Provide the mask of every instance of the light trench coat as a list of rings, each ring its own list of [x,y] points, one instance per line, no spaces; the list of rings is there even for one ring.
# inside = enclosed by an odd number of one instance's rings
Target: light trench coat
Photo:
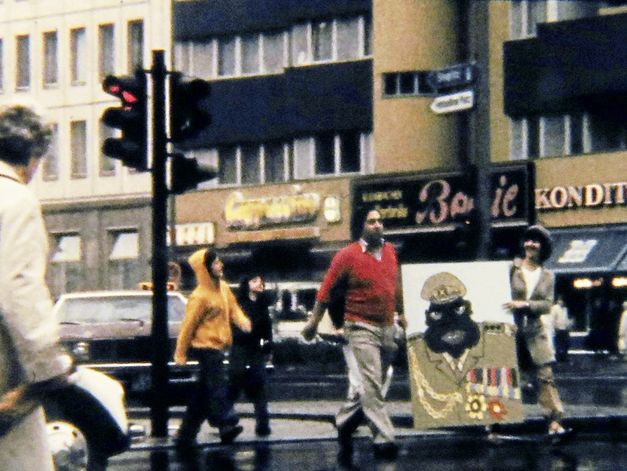
[[[39,382],[65,373],[72,362],[58,348],[58,323],[52,313],[52,302],[45,280],[45,273],[48,257],[48,243],[40,206],[35,196],[27,186],[21,183],[12,166],[0,160],[0,395],[21,383]],[[43,409],[39,407],[0,438],[0,468],[8,470],[39,471],[53,469],[46,433]]]

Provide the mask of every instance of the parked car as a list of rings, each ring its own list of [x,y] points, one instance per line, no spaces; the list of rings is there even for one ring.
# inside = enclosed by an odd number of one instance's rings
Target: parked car
[[[98,291],[62,294],[55,304],[54,310],[61,325],[60,335],[62,342],[73,356],[77,364],[82,364],[115,377],[122,382],[128,394],[146,392],[150,389],[151,379],[151,368],[152,291],[134,291]],[[179,292],[170,291],[167,296],[168,306],[169,358],[172,358],[175,344],[185,312],[186,298]],[[192,364],[189,368],[171,368],[170,383],[191,381],[193,374]]]

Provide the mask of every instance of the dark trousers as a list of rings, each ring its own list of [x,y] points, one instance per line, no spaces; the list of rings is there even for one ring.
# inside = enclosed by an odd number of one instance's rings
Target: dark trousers
[[[555,329],[555,339],[556,357],[557,361],[568,361],[568,352],[570,344],[569,331],[567,330]]]
[[[192,349],[189,354],[199,361],[199,379],[193,390],[179,430],[179,438],[191,440],[196,437],[204,420],[208,420],[211,425],[220,429],[237,424],[240,420],[227,397],[227,387],[226,372],[223,364],[224,356],[222,351],[211,349]]]
[[[248,400],[251,401],[254,407],[256,420],[256,426],[258,430],[267,428],[269,424],[268,402],[267,389],[267,376],[263,354],[259,351],[252,352],[234,347],[231,352],[229,359],[230,364],[229,369],[230,374],[228,392],[228,397],[232,404],[236,402],[243,390]]]

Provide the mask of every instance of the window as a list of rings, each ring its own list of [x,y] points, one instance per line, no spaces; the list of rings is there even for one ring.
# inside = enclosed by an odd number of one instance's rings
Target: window
[[[312,29],[312,37],[313,59],[315,61],[328,61],[333,59],[333,31],[332,33],[333,23],[329,21],[313,22]]]
[[[99,72],[99,79],[102,80],[108,75],[113,75],[115,72],[115,55],[114,32],[114,24],[101,24],[98,29],[98,50]]]
[[[624,110],[608,108],[600,111],[593,111],[588,113],[588,130],[590,137],[590,152],[614,151],[627,149],[627,122],[624,118]]]
[[[364,50],[364,47],[361,43],[360,38],[364,37],[360,33],[360,18],[348,18],[337,21],[337,56],[338,60],[347,60],[356,58],[360,56],[360,51]]]
[[[218,41],[218,76],[232,76],[236,75],[236,39],[231,37],[227,38],[223,38]]]
[[[56,31],[52,31],[44,33],[43,38],[44,47],[43,68],[43,80],[44,86],[58,85],[58,36]]]
[[[79,291],[83,288],[82,258],[81,239],[79,234],[74,233],[72,234],[60,234],[54,235],[53,248],[48,280],[52,292],[56,295],[68,292]]]
[[[102,152],[102,146],[100,146],[99,157],[99,172],[100,176],[110,176],[115,175],[116,171],[115,163],[115,159],[113,159]],[[103,143],[108,138],[117,137],[118,131],[105,125],[101,120],[99,124],[100,130],[100,135],[101,137],[100,142]]]
[[[26,90],[30,88],[30,39],[29,35],[21,35],[16,37],[16,90]]]
[[[109,256],[109,271],[110,289],[126,289],[137,284],[137,280],[141,279],[139,261],[139,236],[137,230],[125,230],[110,231],[111,249]]]
[[[127,69],[129,73],[134,73],[137,68],[143,68],[144,44],[143,20],[135,20],[128,23],[128,32]]]
[[[52,136],[51,141],[43,160],[42,165],[42,177],[44,181],[50,181],[57,180],[59,175],[59,151],[58,146],[59,142],[58,135],[58,126],[56,123],[51,125],[52,131]]]
[[[627,149],[627,127],[621,110],[613,110],[609,107],[597,112],[593,111],[539,116],[531,116],[511,121],[512,134],[511,155],[512,160],[574,155],[596,152],[620,151]]]
[[[4,59],[3,47],[3,43],[4,45],[2,38],[0,38],[0,91],[1,93],[4,89],[4,62],[3,57]]]
[[[257,145],[245,145],[240,148],[241,156],[241,184],[249,184],[260,183],[261,179],[260,170],[261,172],[260,157],[260,147]]]
[[[222,185],[256,184],[270,182],[282,182],[288,180],[287,163],[289,156],[289,146],[277,141],[260,144],[247,144],[239,146],[231,146],[223,147],[217,150],[217,158],[219,170],[219,176],[218,183]]]
[[[262,43],[262,72],[269,73],[273,73],[282,72],[285,64],[285,55],[284,51],[285,35],[280,32],[276,33],[272,33],[262,34],[261,39]]]
[[[356,16],[354,17],[340,18],[296,24],[291,29],[291,64],[296,65],[303,65],[318,62],[325,62],[337,60],[353,60],[371,55],[372,46],[371,23],[370,19],[364,16]]]
[[[219,148],[219,184],[235,184],[239,182],[238,169],[238,164],[237,147],[233,146],[228,147]]]
[[[212,40],[207,42],[197,43],[192,43],[192,65],[189,74],[201,78],[211,78],[215,76],[215,72],[214,59],[215,55],[214,50],[214,44]]]
[[[70,34],[71,60],[71,81],[73,85],[82,85],[86,83],[87,71],[87,55],[86,32],[85,28],[77,28],[71,30]]]
[[[265,182],[282,182],[287,180],[289,176],[286,173],[286,150],[284,144],[276,142],[278,143],[269,143],[263,146],[264,163],[265,173]]]
[[[348,131],[338,134],[325,133],[313,137],[294,140],[294,179],[306,179],[321,175],[338,175],[346,173],[364,173],[372,168],[372,149],[370,133],[362,133],[358,131]]]
[[[546,0],[513,0],[511,4],[510,15],[510,34],[513,39],[525,38],[526,37],[535,36],[537,31],[537,23],[543,22],[547,22],[547,5]]]
[[[87,161],[86,128],[86,121],[71,121],[70,126],[71,156],[71,178],[85,178],[87,175]]]
[[[416,71],[414,72],[400,72],[383,74],[383,84],[384,96],[390,97],[393,96],[432,96],[438,92],[429,84],[427,71]]]
[[[241,74],[256,74],[260,72],[260,34],[252,34],[250,35],[241,36]]]

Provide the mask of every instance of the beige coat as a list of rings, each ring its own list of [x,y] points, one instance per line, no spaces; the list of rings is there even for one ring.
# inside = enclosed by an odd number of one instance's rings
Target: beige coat
[[[12,167],[0,160],[0,395],[20,383],[42,381],[64,373],[70,365],[69,357],[60,354],[58,347],[58,324],[52,313],[52,301],[45,282],[45,274],[48,257],[48,243],[39,203],[34,195],[19,179]],[[38,409],[0,438],[0,468],[8,470],[39,471],[53,469],[46,435],[42,410]]]
[[[555,356],[549,331],[546,326],[542,323],[541,316],[550,312],[554,299],[554,274],[549,270],[541,266],[542,271],[537,285],[528,300],[530,306],[526,317],[526,321],[521,332],[535,366],[541,366],[555,361]],[[521,270],[518,266],[514,265],[511,272],[511,290],[512,300],[526,300],[527,287]]]

